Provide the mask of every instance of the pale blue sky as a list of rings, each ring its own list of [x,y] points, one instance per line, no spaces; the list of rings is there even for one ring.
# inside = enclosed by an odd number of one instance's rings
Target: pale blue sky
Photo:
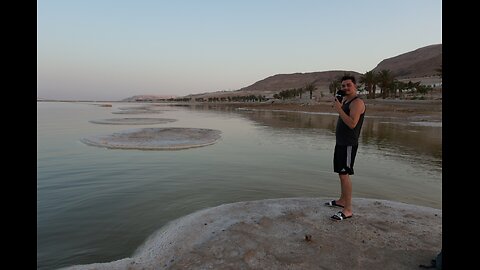
[[[186,0],[138,0],[134,1],[116,0],[37,0],[37,97],[61,99],[119,100],[130,96],[144,94],[180,96],[197,93],[240,89],[272,75],[333,70],[351,70],[363,73],[372,69],[382,60],[429,45],[442,43],[442,2],[438,0],[408,0],[396,1],[374,0],[350,1],[294,0],[244,0],[240,1]]]

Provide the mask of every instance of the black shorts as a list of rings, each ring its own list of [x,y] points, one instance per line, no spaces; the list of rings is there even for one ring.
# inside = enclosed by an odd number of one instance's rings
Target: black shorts
[[[333,162],[334,168],[334,172],[341,174],[346,174],[353,175],[354,173],[353,167],[358,147],[358,143],[357,145],[346,146],[342,145],[335,145],[334,157]]]

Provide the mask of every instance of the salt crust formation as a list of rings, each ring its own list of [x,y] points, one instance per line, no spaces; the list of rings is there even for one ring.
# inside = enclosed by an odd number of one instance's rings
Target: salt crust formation
[[[151,104],[153,105],[139,106],[122,107],[118,107],[119,110],[126,111],[132,111],[130,110],[136,111],[140,110],[145,111],[171,111],[176,109],[173,108],[169,105],[157,105]]]
[[[143,109],[139,109],[137,110],[124,110],[112,112],[112,114],[153,114],[164,113],[160,110],[151,110]]]
[[[117,149],[129,149],[152,150],[177,150],[204,146],[216,143],[221,137],[221,131],[211,129],[167,127],[169,128],[147,128],[127,130],[107,135],[93,136],[81,139],[83,143],[94,146]]]
[[[176,119],[160,118],[110,118],[112,119],[93,120],[89,121],[89,122],[97,124],[104,124],[123,125],[141,125],[156,124],[160,124],[173,122],[177,121]]]
[[[354,217],[341,221],[331,220],[330,216],[342,208],[323,206],[330,198],[284,198],[242,202],[227,204],[201,210],[180,218],[169,223],[154,234],[130,257],[111,262],[72,266],[64,269],[75,270],[152,269],[418,269],[420,264],[429,264],[441,250],[442,236],[442,211],[437,209],[384,200],[357,198],[353,199]]]

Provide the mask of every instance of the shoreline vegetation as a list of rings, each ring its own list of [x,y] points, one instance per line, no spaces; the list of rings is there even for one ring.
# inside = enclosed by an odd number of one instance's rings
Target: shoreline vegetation
[[[364,99],[366,106],[366,116],[371,117],[389,117],[410,119],[418,121],[442,121],[442,97],[434,99],[413,100],[399,99],[370,99],[360,96]],[[203,106],[207,108],[218,109],[224,109],[228,108],[233,109],[259,110],[278,111],[289,111],[311,113],[336,113],[332,107],[332,101],[325,98],[319,101],[311,100],[295,100],[260,102],[178,102],[162,101],[158,102],[140,101],[131,101],[127,103],[143,105],[148,104],[157,104],[177,106]],[[111,103],[126,103],[123,101],[98,101],[76,100],[37,100],[37,102],[91,102],[103,107],[111,107]]]
[[[418,121],[442,121],[442,100],[374,100],[364,99],[366,106],[366,116],[371,117],[386,117],[412,119]],[[312,113],[328,113],[337,114],[332,106],[332,101],[319,101],[321,102],[303,103],[229,103],[194,103],[191,105],[206,106],[210,108],[227,108],[253,110],[286,111]]]

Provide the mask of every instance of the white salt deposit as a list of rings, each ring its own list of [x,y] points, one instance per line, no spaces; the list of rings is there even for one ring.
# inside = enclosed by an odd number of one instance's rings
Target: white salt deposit
[[[89,121],[89,122],[97,124],[104,124],[123,125],[141,125],[156,124],[160,124],[173,122],[177,121],[176,119],[160,118],[114,118],[110,119],[94,120]]]
[[[190,128],[145,128],[141,129],[135,129],[123,131],[107,135],[93,136],[81,139],[83,143],[94,146],[117,149],[129,149],[152,150],[177,150],[204,146],[213,144],[221,138],[221,131],[212,129]]]
[[[353,198],[354,216],[343,221],[334,221],[329,217],[341,208],[324,206],[331,198],[284,198],[226,204],[196,212],[173,221],[148,238],[144,244],[130,257],[111,262],[72,266],[66,269],[72,270],[155,269],[403,269],[417,269],[420,264],[428,264],[442,249],[442,210],[383,200],[360,198]]]

